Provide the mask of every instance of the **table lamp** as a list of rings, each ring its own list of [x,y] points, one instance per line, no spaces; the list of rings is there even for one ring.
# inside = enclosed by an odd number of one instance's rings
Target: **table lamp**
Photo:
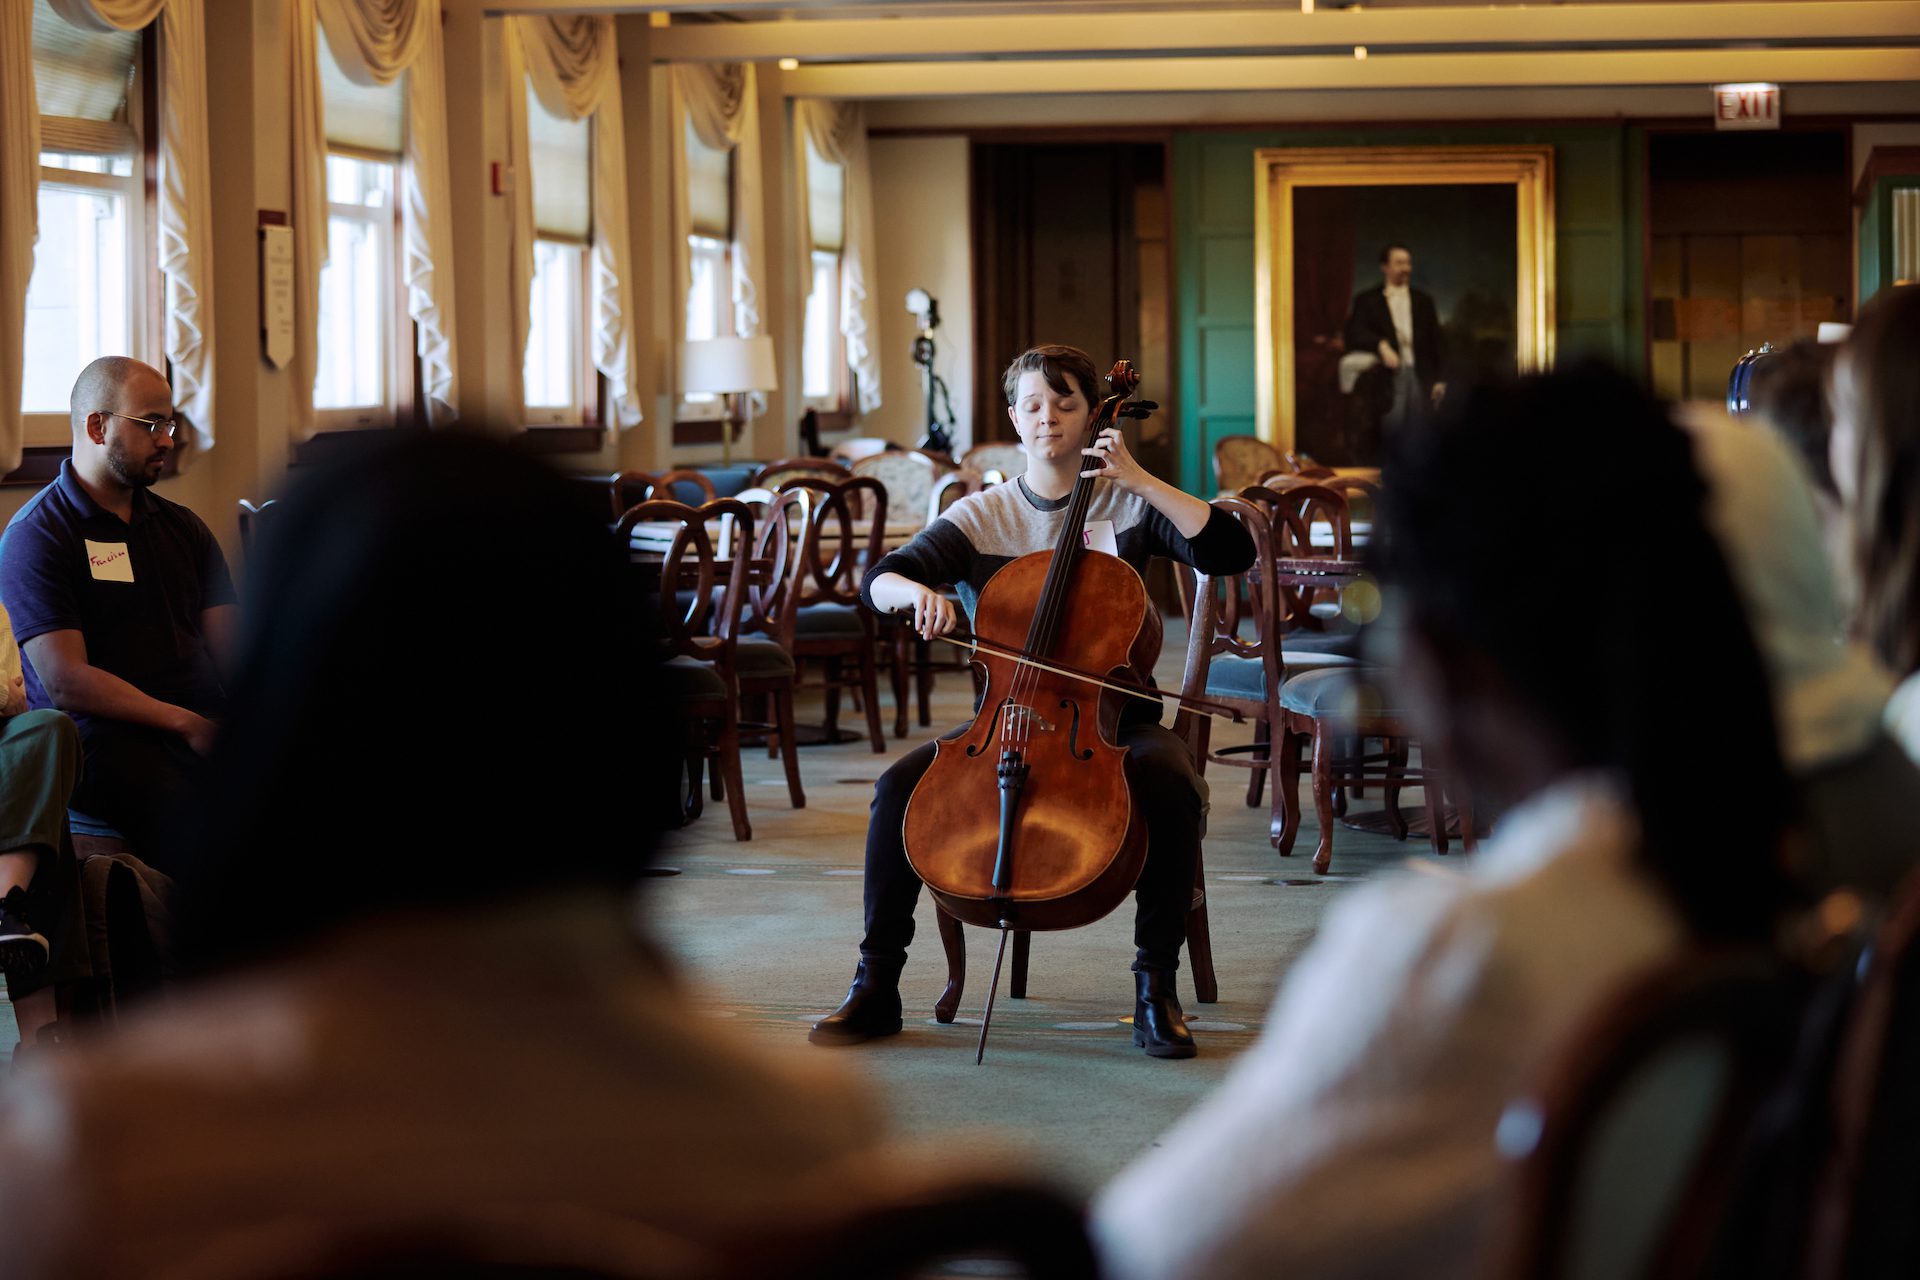
[[[748,420],[747,396],[751,393],[777,390],[774,348],[770,335],[758,335],[744,338],[728,337],[688,341],[683,344],[681,367],[682,394],[718,394],[726,397],[727,413],[722,435],[723,461],[730,465],[733,434]]]

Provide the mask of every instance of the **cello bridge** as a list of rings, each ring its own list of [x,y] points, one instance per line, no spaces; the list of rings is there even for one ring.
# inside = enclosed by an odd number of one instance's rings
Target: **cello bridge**
[[[1014,733],[1039,731],[1044,732],[1051,732],[1056,729],[1056,725],[1039,714],[1035,708],[1022,704],[1009,703],[1004,708],[1007,729]]]

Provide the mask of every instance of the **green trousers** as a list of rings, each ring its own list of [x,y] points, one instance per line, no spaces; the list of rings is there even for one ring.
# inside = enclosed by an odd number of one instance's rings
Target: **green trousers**
[[[26,912],[29,922],[49,940],[49,964],[33,974],[6,973],[9,998],[16,998],[52,984],[71,982],[92,976],[76,864],[67,821],[67,802],[81,775],[82,757],[78,728],[67,715],[54,710],[36,710],[0,720],[0,852],[33,849],[41,856],[27,895]]]

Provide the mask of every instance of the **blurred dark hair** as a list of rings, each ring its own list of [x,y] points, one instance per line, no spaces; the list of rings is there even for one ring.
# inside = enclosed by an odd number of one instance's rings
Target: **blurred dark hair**
[[[1393,251],[1397,249],[1407,252],[1411,258],[1411,248],[1402,242],[1387,242],[1380,250],[1378,261],[1380,265],[1385,265],[1389,260]]]
[[[641,716],[642,697],[653,682],[647,632],[619,548],[558,475],[501,444],[465,434],[407,434],[334,461],[283,498],[248,558],[241,649],[225,722],[207,772],[199,850],[179,872],[182,962],[202,970],[288,948],[346,922],[386,911],[477,903],[571,885],[617,887],[632,883],[651,854],[651,801],[640,794],[662,773],[652,758],[674,731],[658,713]]]
[[[1857,442],[1853,486],[1856,497],[1850,510],[1859,593],[1858,632],[1882,661],[1901,677],[1920,669],[1920,284],[1884,289],[1862,308],[1843,351],[1853,382]]]
[[[1787,896],[1778,858],[1792,794],[1778,751],[1767,678],[1727,565],[1701,514],[1706,489],[1692,459],[1690,442],[1658,403],[1621,375],[1597,366],[1478,386],[1448,404],[1431,430],[1401,433],[1382,481],[1381,577],[1405,601],[1409,626],[1430,642],[1442,664],[1477,654],[1564,744],[1575,767],[1609,770],[1624,778],[1643,828],[1642,864],[1699,937],[1722,940],[1763,938]],[[1684,619],[1648,605],[1662,596],[1686,602]]]
[[[1064,376],[1070,374],[1078,386],[1078,393],[1094,408],[1101,398],[1102,383],[1091,358],[1087,353],[1075,347],[1054,344],[1033,347],[1014,359],[1003,375],[1003,388],[1009,405],[1015,404],[1019,380],[1024,372],[1040,371],[1050,388],[1057,394],[1067,394],[1071,389]]]
[[[1832,348],[1808,339],[1801,339],[1755,362],[1747,395],[1751,411],[1795,447],[1819,488],[1830,495],[1836,494],[1829,457],[1831,418],[1825,386],[1832,361]]]

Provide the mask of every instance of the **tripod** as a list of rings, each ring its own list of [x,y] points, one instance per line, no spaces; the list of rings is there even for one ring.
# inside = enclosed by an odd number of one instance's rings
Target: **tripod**
[[[936,344],[934,334],[940,323],[936,300],[928,298],[925,312],[921,312],[921,326],[914,340],[912,351],[913,362],[925,372],[926,431],[919,444],[919,448],[950,455],[953,445],[952,430],[955,420],[947,384],[935,370]]]

